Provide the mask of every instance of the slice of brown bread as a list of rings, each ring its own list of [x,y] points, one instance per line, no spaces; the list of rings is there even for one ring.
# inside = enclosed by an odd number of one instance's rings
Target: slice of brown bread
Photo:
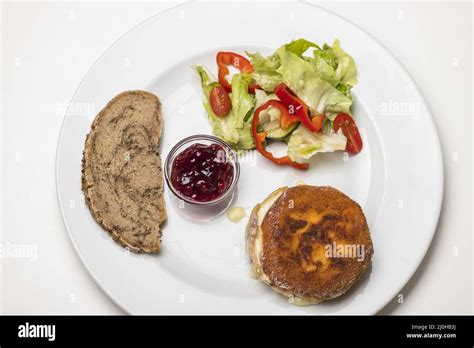
[[[163,194],[163,176],[159,149],[162,127],[161,103],[155,95],[144,91],[126,91],[113,98],[97,115],[86,139],[82,162],[82,188],[88,206],[92,215],[101,226],[110,233],[114,240],[131,251],[152,253],[160,250],[161,226],[166,219],[166,212]]]

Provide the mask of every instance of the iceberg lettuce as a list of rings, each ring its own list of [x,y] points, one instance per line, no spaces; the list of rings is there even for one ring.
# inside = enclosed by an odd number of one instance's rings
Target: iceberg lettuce
[[[349,98],[338,90],[330,83],[325,80],[323,80],[316,65],[301,58],[281,47],[278,51],[280,58],[281,64],[278,72],[282,75],[283,81],[298,97],[307,104],[312,114],[323,114],[327,117],[332,120],[341,112],[350,114],[350,109],[352,102]]]
[[[252,79],[251,75],[245,74],[238,73],[240,74],[234,74],[231,81],[232,91],[231,95],[232,111],[232,122],[234,127],[238,129],[243,129],[246,117],[253,108],[255,103],[255,97],[248,93],[248,87]]]
[[[215,115],[210,104],[209,99],[210,94],[212,89],[217,85],[219,85],[211,76],[211,75],[205,68],[200,66],[194,67],[196,71],[199,75],[201,80],[201,84],[204,94],[205,98],[203,102],[204,107],[208,115],[209,120],[212,128],[212,133],[217,136],[226,141],[232,144],[237,143],[239,139],[239,135],[237,131],[233,125],[233,121],[230,114],[224,117],[220,117]]]
[[[222,117],[215,115],[209,102],[209,98],[212,88],[219,85],[208,71],[203,66],[195,66],[194,68],[199,75],[205,99],[203,104],[208,116],[212,129],[212,133],[227,142],[237,150],[250,149],[254,148],[255,144],[251,132],[251,117],[248,116],[252,114],[255,102],[255,98],[249,95],[247,88],[251,78],[247,75],[241,74],[234,74],[232,81],[233,92],[231,95],[232,108],[230,113],[226,116]]]
[[[345,149],[347,140],[340,130],[338,133],[332,132],[331,134],[313,133],[309,131],[306,127],[300,125],[291,135],[288,142],[288,155],[293,161],[300,162],[306,162],[313,156],[318,153],[327,152],[331,152]]]
[[[260,53],[245,53],[250,57],[254,70],[252,77],[265,91],[272,92],[278,84],[283,81],[281,74],[278,71],[281,65],[281,58],[278,52],[284,51],[293,53],[298,57],[314,65],[317,72],[323,80],[327,81],[342,93],[351,99],[350,90],[357,82],[357,72],[355,63],[352,57],[345,52],[340,46],[339,40],[335,40],[332,47],[325,43],[321,49],[317,44],[304,39],[298,39],[282,46],[273,54],[267,57],[262,56]],[[310,48],[313,48],[312,57],[303,54]]]

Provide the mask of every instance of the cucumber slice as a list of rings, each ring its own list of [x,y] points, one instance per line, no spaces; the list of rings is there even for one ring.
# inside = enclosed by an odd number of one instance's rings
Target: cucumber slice
[[[269,139],[278,140],[282,140],[290,134],[294,130],[295,130],[299,123],[298,122],[294,124],[286,129],[282,129],[279,125],[280,121],[280,111],[274,107],[270,107],[262,113],[260,115],[259,121],[262,125],[263,130],[266,132],[266,137]]]
[[[271,139],[280,140],[286,137],[292,132],[295,130],[299,123],[297,122],[292,125],[286,129],[283,129],[279,127],[271,130],[267,131],[267,138]]]

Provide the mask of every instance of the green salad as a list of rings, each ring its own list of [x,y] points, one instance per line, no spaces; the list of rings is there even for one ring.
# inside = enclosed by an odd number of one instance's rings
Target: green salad
[[[300,169],[306,169],[308,160],[317,153],[344,150],[355,154],[362,149],[362,141],[350,111],[352,101],[351,90],[357,83],[357,70],[353,58],[341,48],[339,40],[335,40],[332,45],[325,44],[321,47],[313,42],[303,39],[298,39],[282,46],[269,56],[264,56],[257,52],[245,52],[248,58],[233,52],[218,52],[216,58],[218,73],[217,79],[204,66],[195,66],[195,71],[199,74],[204,95],[204,104],[212,129],[212,133],[225,141],[237,150],[247,150],[256,148],[267,158],[277,164],[288,164]],[[276,158],[264,148],[269,141],[282,141],[288,144],[288,156]],[[229,66],[239,71],[230,77]]]

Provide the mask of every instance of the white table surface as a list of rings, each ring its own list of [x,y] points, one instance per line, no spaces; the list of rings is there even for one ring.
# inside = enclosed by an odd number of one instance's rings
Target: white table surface
[[[55,152],[64,110],[82,78],[98,57],[118,38],[143,20],[176,4],[172,2],[100,2],[67,2],[47,3],[1,2],[1,9],[1,148],[1,243],[4,248],[8,245],[30,245],[37,248],[37,258],[15,258],[4,254],[1,260],[0,312],[11,314],[119,314],[123,313],[96,285],[80,261],[70,241],[59,212],[55,188]],[[442,145],[445,175],[445,193],[442,213],[434,240],[420,268],[398,297],[382,310],[381,314],[473,314],[472,161],[472,17],[472,3],[432,3],[422,2],[408,3],[338,2],[318,4],[352,21],[369,32],[391,51],[407,69],[420,88],[433,114]]]

